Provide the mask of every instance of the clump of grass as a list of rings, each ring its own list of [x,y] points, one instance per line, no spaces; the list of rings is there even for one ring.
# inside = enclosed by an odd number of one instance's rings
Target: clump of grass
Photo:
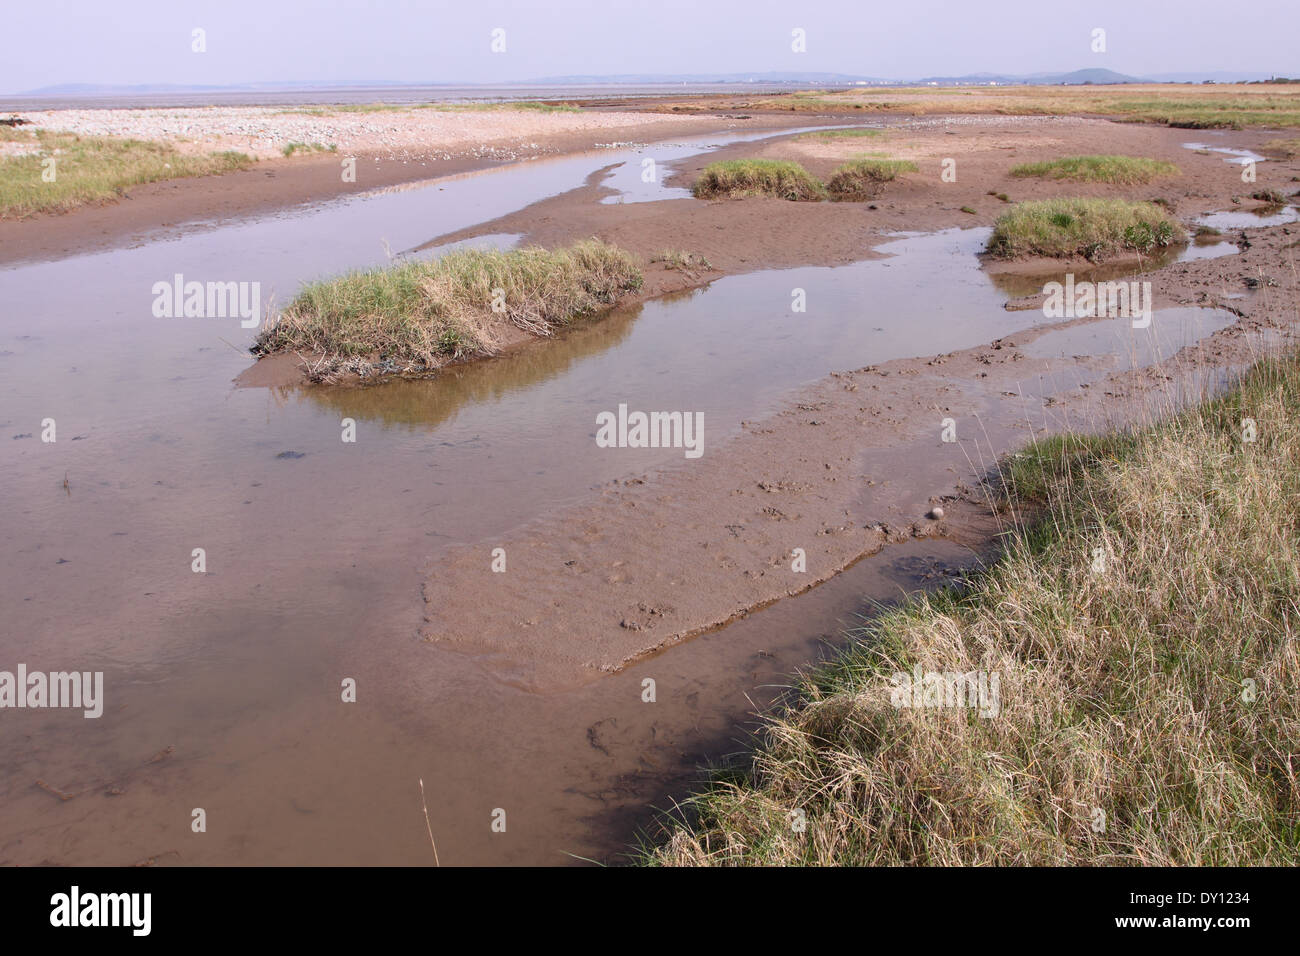
[[[666,249],[651,258],[651,263],[662,263],[668,269],[691,272],[698,269],[705,270],[712,270],[711,262],[703,255],[681,250]]]
[[[801,680],[801,695],[786,712],[768,718],[753,759],[721,771],[641,862],[670,865],[997,865],[1294,866],[1300,863],[1300,783],[1294,761],[1300,730],[1300,511],[1279,503],[1300,500],[1300,432],[1292,412],[1300,400],[1300,362],[1293,356],[1257,366],[1231,394],[1148,428],[1092,437],[1069,435],[1035,443],[1003,468],[1011,498],[1040,508],[1040,521],[1012,528],[1003,559],[964,588],[916,599],[860,628],[845,654]],[[995,716],[981,717],[969,707],[901,707],[893,697],[896,674],[998,674],[1000,705]],[[1242,441],[1242,418],[1258,423],[1255,442]]]
[[[1280,191],[1273,189],[1261,189],[1251,194],[1251,198],[1256,200],[1274,205],[1281,205],[1285,203],[1285,198]]]
[[[1181,174],[1179,167],[1173,163],[1154,159],[1113,155],[1086,155],[1067,157],[1055,160],[1017,165],[1010,170],[1010,175],[1020,178],[1037,177],[1078,182],[1099,182],[1115,184],[1144,184],[1161,177]]]
[[[706,167],[692,189],[695,198],[742,198],[754,196],[768,196],[795,201],[818,201],[826,198],[826,187],[798,163],[791,161],[760,159],[742,159],[716,162]]]
[[[175,178],[219,174],[249,167],[255,160],[245,154],[228,151],[189,155],[163,143],[129,139],[80,135],[42,130],[33,131],[4,127],[4,141],[30,143],[33,150],[22,155],[0,158],[0,218],[21,218],[40,213],[65,211],[82,205],[115,199],[131,186]],[[52,182],[43,178],[50,158],[54,159]]]
[[[844,201],[858,201],[877,197],[886,183],[892,181],[905,172],[917,172],[917,166],[913,162],[902,160],[858,158],[835,168],[828,182],[828,189],[834,199]]]
[[[1083,256],[1093,262],[1120,252],[1134,251],[1144,253],[1186,241],[1185,229],[1165,209],[1153,203],[1090,198],[1086,199],[1056,199],[1018,203],[997,219],[987,249],[993,255],[1005,258],[1028,255],[1055,257]]]
[[[1269,151],[1274,152],[1287,159],[1294,158],[1300,155],[1300,138],[1295,139],[1279,139],[1270,141],[1264,144],[1263,148]]]
[[[290,157],[296,152],[333,152],[337,151],[337,146],[318,143],[310,143],[295,141],[287,144],[283,147],[282,152],[285,157]]]
[[[355,272],[305,286],[257,340],[253,352],[263,354],[292,350],[366,361],[371,365],[412,370],[435,367],[460,356],[492,354],[499,349],[509,325],[543,337],[574,319],[592,313],[641,288],[642,274],[631,253],[593,238],[562,249],[458,250],[436,260],[405,262],[391,267]]]
[[[865,128],[836,129],[812,132],[803,134],[797,138],[804,139],[834,140],[841,139],[872,138],[883,136],[885,131],[879,129]]]
[[[974,215],[978,213],[973,207],[967,206],[963,206],[959,208],[961,212]]]

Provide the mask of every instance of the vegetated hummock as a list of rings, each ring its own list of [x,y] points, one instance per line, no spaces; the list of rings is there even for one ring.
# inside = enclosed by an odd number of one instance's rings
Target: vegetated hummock
[[[827,140],[861,138],[872,138],[884,135],[884,130],[870,127],[856,127],[858,128],[832,129],[801,134],[797,139],[814,139]]]
[[[767,196],[795,201],[819,201],[825,199],[827,194],[825,185],[797,162],[765,159],[739,159],[716,162],[708,165],[694,184],[692,190],[694,196],[701,199]]]
[[[911,601],[857,631],[849,651],[802,680],[801,697],[786,713],[768,719],[751,767],[720,773],[642,862],[663,864],[736,865],[1295,865],[1300,862],[1300,781],[1295,770],[1300,719],[1300,511],[1281,503],[1300,501],[1300,358],[1263,361],[1230,394],[1141,430],[1041,440],[1003,464],[1010,502],[1036,507],[1037,520],[1012,528],[1004,557],[966,587]],[[999,674],[999,715],[982,718],[968,707],[896,707],[894,674],[914,674],[921,673]],[[1257,424],[1253,442],[1242,440],[1247,417]],[[795,809],[803,813],[803,828],[790,826]]]
[[[828,190],[835,200],[848,201],[869,199],[879,195],[885,183],[892,181],[903,172],[916,172],[918,167],[913,162],[902,160],[860,158],[852,160],[836,168],[828,181]]]
[[[867,87],[837,92],[803,91],[758,99],[737,98],[732,108],[772,109],[799,112],[858,111],[923,115],[941,113],[1017,115],[1066,115],[1086,113],[1110,115],[1123,122],[1157,123],[1180,128],[1203,129],[1240,129],[1254,125],[1272,128],[1300,126],[1300,86],[1262,87],[1250,84],[1217,85],[1211,91],[1200,85],[1138,84],[1134,85],[1027,86],[983,87],[977,89],[950,87]]]
[[[998,257],[1034,256],[1065,257],[1081,256],[1096,261],[1118,253],[1131,252],[1145,253],[1186,242],[1186,230],[1166,209],[1156,203],[1096,198],[1073,198],[1030,201],[1016,204],[996,220],[987,251]]]
[[[127,187],[174,178],[215,174],[247,168],[254,160],[243,153],[228,151],[193,154],[183,153],[166,144],[131,139],[0,128],[0,141],[32,144],[33,152],[0,157],[0,218],[22,218],[39,213],[61,212],[87,204],[118,198]],[[50,167],[44,161],[54,158],[52,181],[43,175]]]
[[[663,250],[651,258],[651,263],[662,263],[666,269],[690,272],[696,270],[712,270],[712,265],[706,256],[684,250],[671,248]]]
[[[1111,155],[1087,155],[1067,157],[1055,160],[1017,165],[1009,171],[1013,177],[1038,177],[1079,182],[1098,182],[1116,184],[1144,184],[1161,177],[1179,175],[1182,171],[1174,163],[1146,158]]]
[[[256,341],[253,351],[259,354],[294,351],[363,361],[351,363],[358,370],[381,363],[404,370],[436,367],[461,356],[492,354],[498,350],[511,326],[536,336],[550,335],[559,326],[613,304],[623,295],[640,290],[644,278],[633,254],[594,238],[561,249],[459,250],[433,260],[405,262],[395,266],[355,272],[305,286]]]

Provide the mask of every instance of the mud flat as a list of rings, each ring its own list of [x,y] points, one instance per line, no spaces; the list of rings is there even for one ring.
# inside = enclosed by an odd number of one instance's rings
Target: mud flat
[[[5,452],[0,472],[17,505],[9,526],[21,546],[4,554],[6,649],[36,669],[47,655],[105,672],[105,717],[95,721],[38,713],[0,744],[0,861],[14,863],[431,863],[416,781],[423,778],[443,863],[615,862],[649,809],[686,792],[699,763],[732,748],[751,710],[873,602],[952,579],[983,557],[999,526],[979,485],[996,454],[1037,433],[1140,416],[1209,387],[1295,325],[1294,226],[1224,230],[1232,254],[1145,264],[1157,308],[1148,331],[1111,319],[1050,320],[984,269],[979,255],[1006,191],[1014,199],[1076,194],[1168,199],[1183,220],[1252,206],[1231,164],[1184,149],[1179,131],[1084,120],[976,120],[952,128],[967,137],[954,184],[938,179],[952,140],[940,122],[891,127],[879,149],[910,153],[917,166],[871,203],[700,202],[672,196],[714,158],[826,148],[819,139],[723,143],[683,150],[665,144],[545,160],[272,216],[177,231],[168,239],[2,270]],[[253,388],[233,388],[254,335],[231,323],[154,319],[148,289],[175,272],[256,278],[285,298],[304,280],[387,261],[380,240],[412,256],[464,239],[559,246],[594,234],[643,257],[649,298],[490,360],[445,369],[433,378],[362,387],[305,387],[292,364]],[[1014,163],[1107,148],[1179,162],[1184,179],[1115,191],[1010,180],[1006,147],[1033,130]],[[688,459],[683,448],[599,448],[597,415],[628,410],[703,412],[704,455]],[[706,256],[710,269],[682,269],[649,261],[666,247]],[[197,794],[222,825],[199,842],[188,831]],[[1261,187],[1287,188],[1295,163],[1260,163]],[[661,155],[672,174],[642,191],[640,161]],[[59,443],[44,446],[31,434],[47,414],[59,418]],[[510,811],[508,838],[489,830],[494,807]],[[358,704],[339,703],[341,678],[358,680]],[[1250,149],[1263,134],[1230,133],[1221,143]],[[801,158],[821,177],[842,155]],[[191,573],[191,548],[207,548],[208,573]],[[358,443],[339,442],[342,418],[358,423]],[[1058,273],[1017,277],[1040,289]],[[805,291],[806,312],[791,311],[793,289]]]

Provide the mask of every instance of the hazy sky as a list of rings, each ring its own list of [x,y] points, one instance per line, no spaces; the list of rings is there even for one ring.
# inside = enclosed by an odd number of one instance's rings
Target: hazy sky
[[[365,2],[307,0],[6,0],[0,66],[0,91],[10,93],[62,83],[139,84],[143,83],[220,84],[273,81],[509,82],[563,74],[762,72],[772,70],[830,71],[902,78],[981,71],[1019,73],[1102,67],[1139,75],[1188,70],[1248,70],[1300,76],[1300,0],[1094,0],[1086,4],[1055,0],[783,0],[535,0],[369,0]],[[1091,52],[1091,31],[1106,29],[1107,53]],[[205,29],[207,52],[191,52],[191,30]],[[791,30],[806,30],[807,52],[791,51]],[[506,52],[491,53],[491,30],[504,28]]]

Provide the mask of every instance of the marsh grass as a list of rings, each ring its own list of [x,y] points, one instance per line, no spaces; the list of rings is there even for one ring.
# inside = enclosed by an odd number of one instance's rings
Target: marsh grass
[[[709,260],[704,255],[676,249],[666,249],[651,258],[651,263],[661,263],[667,269],[689,272],[700,270],[711,270],[712,266]]]
[[[826,198],[826,187],[797,162],[765,159],[739,159],[716,162],[708,165],[691,188],[694,196],[701,199],[766,196],[795,201],[819,201]]]
[[[842,201],[856,201],[874,198],[879,195],[885,183],[891,182],[904,172],[916,172],[918,168],[912,161],[869,158],[857,158],[839,166],[832,173],[827,185],[832,198]]]
[[[849,129],[835,129],[801,134],[797,139],[814,139],[828,141],[843,139],[872,138],[883,136],[885,131],[880,129],[870,128],[853,128]]]
[[[1028,86],[993,88],[864,88],[840,92],[808,91],[747,100],[737,104],[746,108],[838,114],[860,111],[925,115],[942,113],[959,114],[1046,115],[1099,114],[1130,122],[1155,123],[1194,129],[1300,126],[1300,88],[1221,86],[1211,92],[1201,86],[1140,84],[1121,87],[1099,86]]]
[[[32,152],[0,158],[0,218],[11,219],[51,212],[62,212],[83,205],[119,198],[128,187],[169,179],[217,174],[248,168],[254,160],[245,154],[226,151],[198,155],[183,153],[170,146],[155,142],[1,127],[0,140],[31,146]],[[55,181],[43,181],[43,160],[54,157]]]
[[[959,589],[918,598],[861,626],[845,654],[800,680],[799,696],[785,712],[767,718],[753,759],[715,773],[711,785],[668,821],[658,846],[645,848],[641,862],[664,865],[1295,865],[1300,862],[1300,694],[1300,513],[1291,505],[1300,499],[1300,362],[1295,355],[1258,364],[1230,393],[1150,426],[1096,436],[1066,435],[1040,441],[1004,462],[1004,494],[1039,517],[1009,528],[1003,558]],[[999,716],[983,719],[967,708],[900,708],[891,704],[891,675],[923,671],[1000,674]],[[1243,419],[1258,423],[1255,442],[1243,442]],[[794,809],[805,815],[802,833],[790,825]]]
[[[286,144],[282,151],[284,157],[290,157],[298,152],[310,153],[319,152],[337,152],[337,146],[318,143],[310,143],[295,141]]]
[[[363,361],[351,363],[353,368],[382,365],[403,370],[431,369],[461,356],[493,354],[500,348],[510,327],[542,337],[575,319],[598,311],[641,287],[642,274],[632,254],[593,238],[562,249],[460,250],[434,260],[404,262],[388,267],[351,273],[305,286],[272,323],[260,333],[253,350],[259,354],[289,351]]]
[[[1121,252],[1147,253],[1184,242],[1187,234],[1181,224],[1159,204],[1111,199],[1076,198],[1019,202],[997,219],[987,250],[999,258],[1029,255],[1056,257],[1082,256],[1093,261]]]
[[[1010,175],[1017,178],[1035,177],[1076,182],[1098,182],[1116,184],[1141,184],[1148,183],[1158,178],[1181,174],[1180,169],[1173,163],[1146,158],[1111,155],[1087,155],[1067,157],[1050,161],[1021,164],[1010,169]]]

